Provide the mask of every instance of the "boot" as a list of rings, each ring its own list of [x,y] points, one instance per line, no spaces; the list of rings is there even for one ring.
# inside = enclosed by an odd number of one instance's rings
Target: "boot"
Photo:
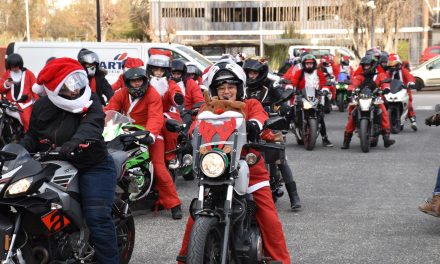
[[[418,127],[417,126],[416,119],[415,115],[414,117],[410,117],[409,119],[411,123],[411,128],[415,131],[417,131]]]
[[[440,195],[435,195],[430,199],[428,199],[423,203],[418,206],[418,209],[422,212],[426,213],[433,216],[439,217],[440,215]]]
[[[322,136],[322,140],[323,146],[328,147],[332,147],[334,146],[330,141],[328,138],[328,136],[324,136],[323,138]]]
[[[286,183],[285,186],[289,196],[291,207],[292,210],[296,210],[300,208],[301,208],[301,204],[299,196],[297,191],[296,182],[288,182],[290,183]]]
[[[385,148],[387,148],[394,144],[395,142],[395,140],[390,139],[390,132],[389,130],[385,130],[383,133],[383,139]]]
[[[343,147],[342,145],[341,149],[349,149],[349,147],[353,133],[346,132],[345,131],[344,136]]]
[[[177,220],[182,219],[183,215],[182,214],[181,206],[179,205],[176,206],[172,208],[171,207],[172,219],[173,219]]]
[[[378,136],[374,136],[376,137],[371,137],[370,140],[370,147],[377,147],[378,143]]]

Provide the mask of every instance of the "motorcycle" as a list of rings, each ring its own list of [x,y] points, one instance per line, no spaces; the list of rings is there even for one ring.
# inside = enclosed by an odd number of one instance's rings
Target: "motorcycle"
[[[79,190],[79,177],[78,170],[68,162],[59,160],[59,149],[53,149],[46,152],[35,153],[33,157],[21,146],[16,144],[7,144],[0,153],[0,168],[2,172],[0,183],[0,258],[3,263],[96,263],[93,243],[90,239],[89,230],[82,215]],[[134,220],[128,204],[116,197],[112,207],[112,214],[116,229],[120,256],[120,263],[129,263],[134,246],[135,238],[135,229]]]
[[[344,72],[340,72],[338,76],[338,81],[336,84],[336,103],[340,112],[344,112],[344,111],[347,107],[349,102],[347,94],[348,86],[350,83],[348,74]]]
[[[405,86],[401,80],[393,79],[390,84],[390,93],[384,95],[385,98],[390,121],[391,129],[392,134],[397,134],[403,130],[405,120],[407,119],[409,103],[409,96]]]
[[[384,102],[381,98],[382,91],[378,88],[372,85],[373,86],[367,86],[359,87],[355,89],[351,105],[355,105],[355,108],[352,113],[352,117],[355,123],[358,135],[360,139],[362,151],[365,153],[369,152],[371,145],[376,145],[381,131],[381,118],[382,110],[377,106]]]
[[[199,189],[198,196],[191,204],[190,210],[191,216],[195,221],[191,231],[186,260],[186,264],[219,263],[267,263],[263,253],[262,240],[255,216],[257,208],[251,194],[247,194],[249,169],[248,164],[254,164],[258,161],[256,155],[251,153],[244,157],[240,157],[241,149],[249,147],[257,147],[261,144],[255,143],[247,144],[246,122],[242,113],[233,111],[228,111],[218,115],[207,110],[198,115],[193,135],[194,157],[193,170],[198,182]],[[206,127],[216,126],[214,135],[207,133]],[[265,125],[273,129],[278,129],[269,122]]]
[[[3,98],[0,102],[0,148],[4,146],[9,143],[14,142],[16,143],[23,137],[24,133],[23,127],[19,121],[15,118],[10,115],[18,115],[21,110],[14,104]]]
[[[307,86],[303,89],[297,92],[295,103],[295,116],[294,121],[291,125],[291,129],[293,132],[299,145],[304,145],[307,150],[313,150],[315,146],[319,131],[320,125],[319,121],[321,117],[322,113],[322,107],[324,103],[325,96],[321,96],[322,92],[318,90],[318,86],[316,85],[314,86]]]
[[[139,142],[142,138],[147,137],[149,133],[144,127],[134,124],[132,119],[116,111],[106,111],[105,124],[103,135],[104,139],[107,144],[108,151],[113,158],[119,175],[116,192],[119,197],[131,206],[135,203],[139,201],[143,206],[152,207],[158,195],[154,188],[153,166],[148,151],[148,146],[144,145]]]

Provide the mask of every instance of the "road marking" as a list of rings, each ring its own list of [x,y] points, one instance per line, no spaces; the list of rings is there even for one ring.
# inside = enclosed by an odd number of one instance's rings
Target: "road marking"
[[[418,106],[414,108],[416,109],[414,110],[434,110],[434,106]]]

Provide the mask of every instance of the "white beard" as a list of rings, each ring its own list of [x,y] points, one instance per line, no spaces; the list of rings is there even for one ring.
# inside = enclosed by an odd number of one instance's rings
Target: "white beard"
[[[10,75],[13,81],[13,82],[17,83],[21,81],[22,77],[22,72],[21,70],[18,72],[10,71]]]
[[[156,77],[152,77],[150,81],[150,84],[155,88],[158,93],[162,96],[168,91],[168,82],[166,77],[159,77],[161,78]]]

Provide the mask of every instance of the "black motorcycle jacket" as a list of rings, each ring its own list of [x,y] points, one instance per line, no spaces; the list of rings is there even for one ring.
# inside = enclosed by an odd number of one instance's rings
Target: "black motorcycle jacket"
[[[82,141],[89,140],[98,140],[68,160],[70,162],[79,169],[83,169],[91,167],[103,161],[108,154],[106,145],[102,137],[105,115],[98,97],[95,93],[90,97],[93,101],[92,105],[88,108],[87,112],[75,114],[59,108],[52,103],[47,96],[41,97],[33,106],[29,128],[21,143],[30,153],[41,151],[47,151],[49,146],[41,142],[41,140],[48,139],[53,144],[60,147],[66,142],[72,139],[77,139]]]
[[[274,81],[270,80],[271,79],[266,79],[262,86],[252,90],[248,89],[246,92],[246,97],[249,99],[255,99],[261,102],[263,106],[269,106],[273,103],[280,99],[282,94],[282,89],[277,87],[274,87]]]
[[[89,76],[90,87],[91,87],[93,91],[93,86],[95,86],[96,92],[99,98],[102,105],[106,105],[107,103],[113,95],[114,93],[111,86],[105,77],[106,73],[102,69],[98,69],[95,75],[91,77]],[[93,85],[92,82],[96,82]]]

